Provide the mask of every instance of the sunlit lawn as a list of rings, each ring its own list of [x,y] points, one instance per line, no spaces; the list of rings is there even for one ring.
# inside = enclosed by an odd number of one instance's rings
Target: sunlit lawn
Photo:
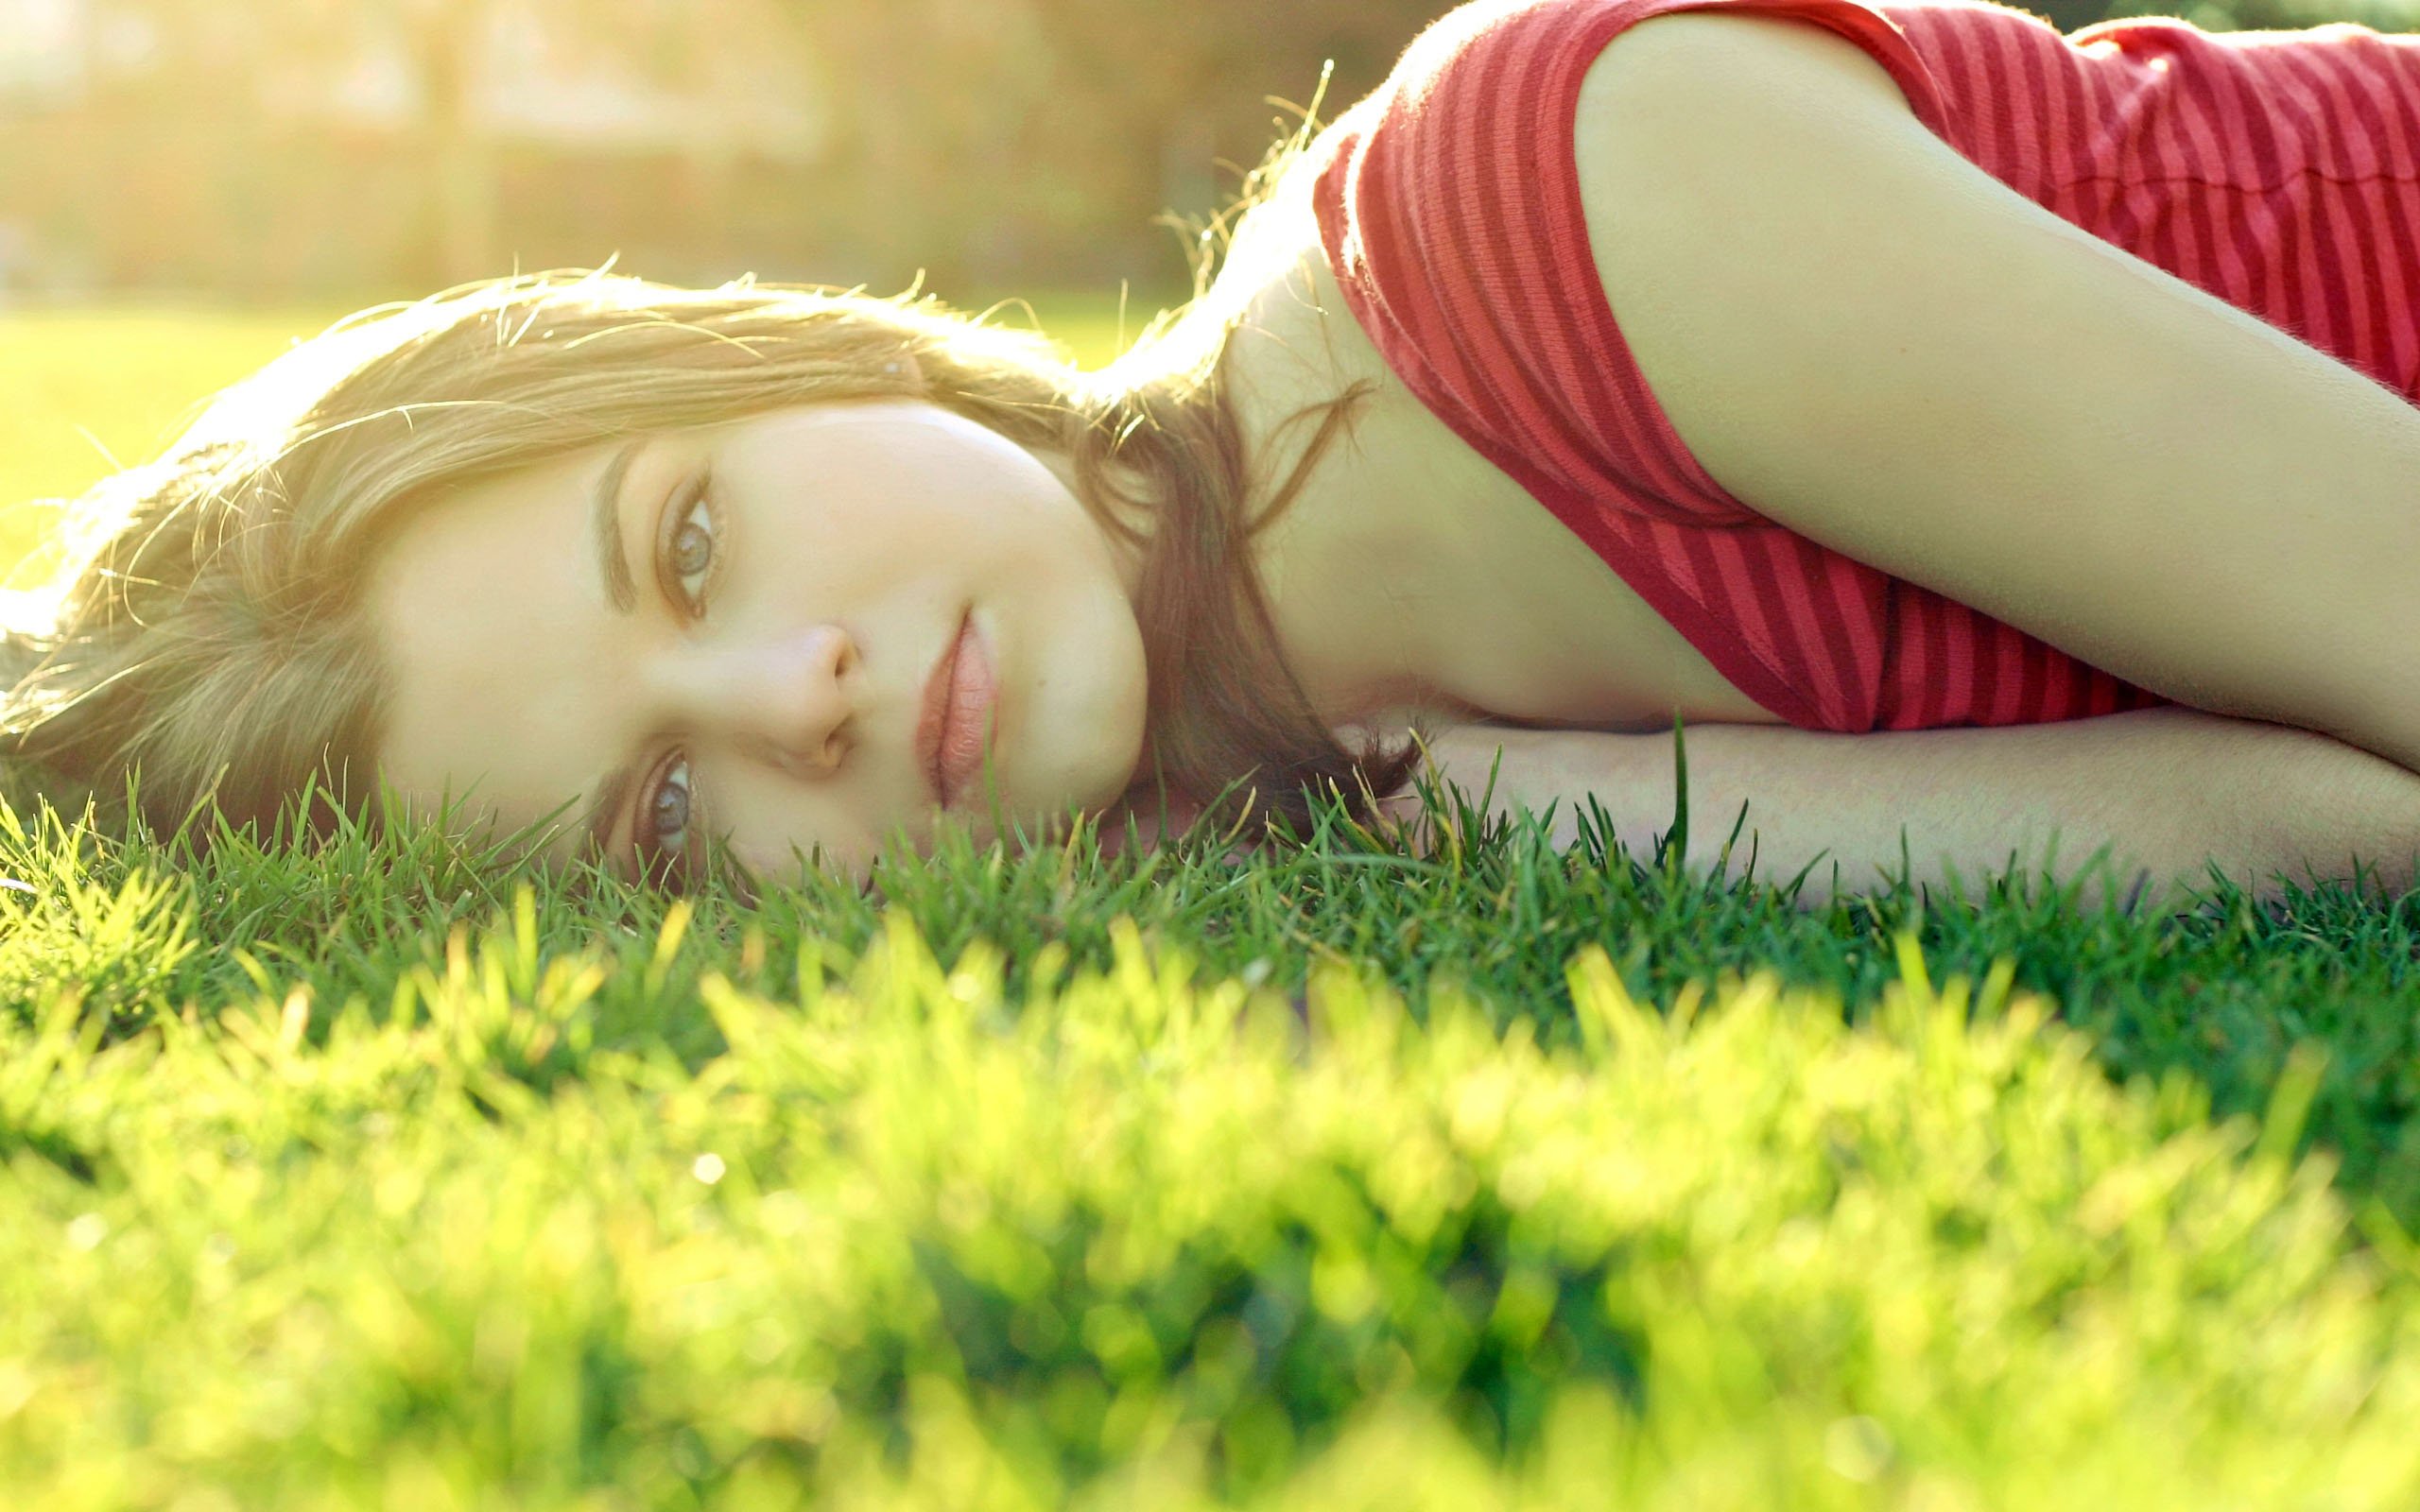
[[[944,853],[884,869],[876,898],[829,886],[672,902],[599,879],[535,875],[424,831],[347,834],[301,850],[84,832],[0,809],[0,1507],[59,1509],[1021,1507],[1578,1508],[2407,1508],[2420,1504],[2420,899],[2387,907],[2326,892],[2264,911],[2230,892],[2174,920],[2085,914],[2021,879],[1970,902],[1890,890],[1804,915],[1764,885],[1712,891],[1592,843],[1562,855],[1501,832],[1424,863],[1327,828],[1305,848],[1242,867],[1204,854]],[[76,427],[133,460],[197,398],[324,318],[162,311],[0,317],[0,498],[74,490],[105,467]],[[1042,324],[1092,361],[1115,346],[1114,303],[1046,301]]]

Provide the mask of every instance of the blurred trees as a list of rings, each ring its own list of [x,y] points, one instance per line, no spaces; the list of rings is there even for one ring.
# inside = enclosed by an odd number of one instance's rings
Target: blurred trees
[[[159,105],[183,94],[183,80],[205,76],[221,85],[212,113],[227,120],[255,120],[291,147],[319,129],[379,125],[401,171],[392,204],[404,227],[388,246],[393,274],[413,286],[437,286],[493,273],[511,250],[502,232],[508,143],[532,137],[527,88],[533,66],[553,78],[674,100],[691,130],[661,133],[655,150],[708,158],[722,138],[747,132],[711,129],[732,108],[731,62],[776,88],[794,90],[808,62],[802,51],[781,47],[797,30],[788,0],[718,0],[698,8],[674,0],[246,0],[198,7],[176,0],[91,0],[94,9],[142,18],[154,41],[145,85],[170,77],[180,81]],[[567,121],[544,147],[571,160],[596,152]],[[277,173],[275,146],[262,172]]]
[[[1151,225],[1162,214],[1205,219],[1225,204],[1273,143],[1293,130],[1316,91],[1323,60],[1335,60],[1338,76],[1323,107],[1329,118],[1377,84],[1409,40],[1451,0],[1219,0],[1215,5],[1132,0],[789,0],[825,66],[839,130],[832,150],[842,198],[862,219],[833,233],[873,276],[899,282],[922,266],[945,283],[1036,279],[1094,282],[1150,266],[1165,285],[1184,270],[1174,235]]]
[[[902,286],[921,269],[947,287],[1133,281],[1150,293],[1175,289],[1186,271],[1174,234],[1152,224],[1165,211],[1206,219],[1297,117],[1264,96],[1308,105],[1324,58],[1338,60],[1329,115],[1377,83],[1406,42],[1450,0],[43,0],[79,11],[85,37],[119,39],[78,66],[76,89],[0,96],[0,218],[43,247],[53,283],[215,287],[280,297],[405,292],[519,266],[604,261],[680,279],[720,278],[749,267],[769,276]],[[614,135],[527,118],[533,83],[677,105]],[[810,150],[772,147],[735,102],[784,94],[819,123]]]
[[[30,284],[195,288],[311,300],[405,293],[523,266],[598,262],[633,244],[692,276],[724,263],[711,200],[738,197],[715,185],[728,163],[759,160],[793,176],[808,156],[812,64],[788,0],[0,0],[0,33],[28,6],[71,22],[47,76],[0,76],[0,245],[34,243]],[[793,247],[811,245],[812,223],[796,194],[783,216]]]
[[[1173,220],[1207,221],[1312,102],[1325,60],[1335,67],[1320,116],[1330,120],[1380,82],[1404,46],[1452,0],[0,0],[0,32],[39,2],[56,56],[16,57],[0,75],[0,292],[9,285],[173,286],[319,301],[409,293],[512,268],[596,264],[619,252],[625,268],[677,280],[712,282],[737,273],[898,288],[922,270],[944,295],[1132,281],[1142,300],[1180,295],[1190,269]],[[2420,0],[2116,0],[2117,9],[2177,13],[2213,29],[2360,21],[2385,30],[2420,29]],[[2112,13],[2110,0],[2036,0],[2031,9],[2069,31]]]

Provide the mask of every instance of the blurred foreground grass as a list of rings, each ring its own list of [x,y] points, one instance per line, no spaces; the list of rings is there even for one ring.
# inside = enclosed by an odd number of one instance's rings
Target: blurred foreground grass
[[[893,875],[890,905],[807,888],[750,909],[491,877],[440,842],[351,839],[301,863],[232,849],[150,875],[66,865],[53,838],[0,838],[0,865],[36,888],[0,896],[0,968],[18,1009],[0,1027],[0,1504],[66,1512],[126,1508],[929,1508],[1671,1509],[2088,1507],[2402,1509],[2420,1503],[2420,1259],[2393,1217],[2303,1141],[2340,1074],[2321,1051],[2290,1057],[2251,1115],[2214,1121],[2209,1083],[2180,1064],[2121,1084],[2018,978],[2045,978],[2077,1005],[2131,954],[2108,923],[2035,929],[2036,948],[1999,953],[1987,926],[1903,905],[1789,931],[1772,910],[1512,845],[1424,871],[1322,847],[1276,866],[1100,864],[1085,848],[1008,863],[962,852]],[[2124,971],[2143,997],[2181,1005],[2178,973],[2327,979],[2243,916]],[[1696,967],[1780,948],[1780,971],[1705,984]],[[2273,1019],[2319,1005],[2250,988]]]
[[[29,587],[27,578],[9,575],[36,547],[57,515],[41,501],[73,496],[121,463],[135,464],[154,455],[206,398],[348,312],[340,310],[219,310],[203,307],[120,307],[53,310],[0,310],[0,586]],[[1081,294],[1038,297],[998,307],[995,322],[1044,329],[1085,367],[1102,365],[1119,351],[1121,323],[1116,298]],[[1139,333],[1155,310],[1130,304],[1122,327],[1128,338]]]

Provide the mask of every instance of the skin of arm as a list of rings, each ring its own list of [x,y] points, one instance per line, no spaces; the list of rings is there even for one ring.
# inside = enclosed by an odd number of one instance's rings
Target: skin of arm
[[[1737,499],[1810,540],[2009,623],[2100,669],[2193,709],[2319,730],[2417,770],[2420,764],[2420,412],[2407,397],[2285,332],[2066,221],[1986,174],[1921,124],[1892,77],[1858,45],[1811,24],[1713,9],[1651,17],[1616,38],[1590,74],[1575,139],[1582,197],[1605,292],[1641,370],[1693,455]]]
[[[1818,909],[1838,893],[1885,890],[1902,868],[1902,829],[1910,881],[1939,890],[1957,875],[1971,897],[2012,865],[2064,884],[2081,877],[2078,905],[2190,907],[2184,888],[2209,888],[2211,865],[2265,901],[2283,894],[2279,875],[2300,886],[2356,877],[2356,864],[2392,898],[2411,888],[2420,843],[2420,778],[2368,751],[2302,729],[2168,707],[2046,725],[1841,734],[1767,726],[1712,725],[1685,729],[1690,815],[1685,864],[1693,876],[1711,872],[1745,800],[1746,816],[1722,875],[1756,879],[1783,886],[1812,862],[1797,903]],[[1436,777],[1466,791],[1475,809],[1501,750],[1490,817],[1558,806],[1547,835],[1557,850],[1571,846],[1592,794],[1634,858],[1648,858],[1674,817],[1675,775],[1673,733],[1621,733],[1467,725],[1443,730],[1427,746]],[[1387,799],[1386,812],[1421,853],[1432,853],[1443,837],[1435,816],[1410,792]],[[2087,865],[2102,845],[2112,850],[2105,869]]]

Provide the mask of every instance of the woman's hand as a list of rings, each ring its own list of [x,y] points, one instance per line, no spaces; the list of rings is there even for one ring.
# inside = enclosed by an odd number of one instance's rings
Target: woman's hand
[[[1550,805],[1558,805],[1547,832],[1551,848],[1562,850],[1577,841],[1587,793],[1573,784],[1582,772],[1569,760],[1576,750],[1604,749],[1602,743],[1642,737],[1471,723],[1443,727],[1425,742],[1426,759],[1406,790],[1379,800],[1380,830],[1389,836],[1402,839],[1417,855],[1433,855],[1455,831],[1461,816],[1449,787],[1461,789],[1472,810],[1487,823],[1512,819],[1525,811],[1543,816]],[[1432,814],[1420,790],[1425,780],[1447,806]]]
[[[1200,815],[1201,805],[1171,794],[1167,803],[1165,820],[1156,798],[1122,803],[1100,814],[1095,825],[1101,855],[1105,858],[1125,854],[1130,848],[1129,820],[1133,826],[1132,848],[1139,853],[1155,850],[1170,835],[1183,835]]]
[[[1913,885],[1969,885],[2010,869],[2076,885],[2082,907],[2114,897],[2128,903],[2209,885],[2212,867],[2264,899],[2280,895],[2279,876],[2302,885],[2347,879],[2362,868],[2392,897],[2412,886],[2420,853],[2420,778],[2369,752],[2311,731],[2172,706],[2046,725],[1841,734],[1774,726],[1695,725],[1685,730],[1689,828],[1680,835],[1674,735],[1451,725],[1427,738],[1424,774],[1442,799],[1457,787],[1486,825],[1554,808],[1545,835],[1558,851],[1575,844],[1592,799],[1607,813],[1611,842],[1640,861],[1675,843],[1687,872],[1787,885],[1803,874],[1797,904],[1817,908],[1837,893],[1888,887],[1903,869]],[[1430,812],[1418,784],[1380,799],[1377,829],[1425,857],[1453,843],[1460,810]],[[1133,811],[1144,845],[1162,837],[1155,802]],[[1103,827],[1103,850],[1123,849],[1124,816]],[[1196,811],[1172,803],[1168,831],[1180,833]]]
[[[1556,762],[1571,748],[1554,742],[1573,732],[1472,724],[1446,726],[1430,736],[1426,746],[1429,777],[1443,798],[1447,782],[1466,789],[1469,802],[1478,806],[1489,786],[1491,767],[1495,768],[1495,791],[1485,807],[1492,819],[1505,819],[1527,806],[1541,812],[1557,797],[1569,772]],[[1201,803],[1170,795],[1164,820],[1156,796],[1147,795],[1102,813],[1096,827],[1104,858],[1128,851],[1128,820],[1132,819],[1135,850],[1149,850],[1187,831],[1202,814]],[[1374,828],[1383,838],[1402,840],[1418,855],[1431,855],[1449,832],[1457,815],[1429,816],[1419,790],[1419,766],[1412,782],[1403,792],[1379,797]],[[1549,832],[1559,849],[1578,839],[1572,802],[1565,801]],[[1253,853],[1249,841],[1228,850],[1230,861]],[[1365,732],[1350,727],[1340,733],[1352,745]],[[1583,741],[1609,738],[1587,732]]]
[[[1904,868],[1913,885],[1971,885],[2010,868],[2076,884],[2084,908],[2108,896],[2133,902],[2208,886],[2213,867],[2262,899],[2280,896],[2279,877],[2304,886],[2349,879],[2361,869],[2392,898],[2413,886],[2420,859],[2420,777],[2365,750],[2307,730],[2172,706],[2044,725],[1842,734],[1775,726],[1705,725],[1685,730],[1689,826],[1680,842],[1689,873],[1744,874],[1784,885],[1804,872],[1800,907],[1886,885]],[[1591,797],[1607,811],[1616,839],[1634,859],[1650,857],[1676,818],[1674,735],[1464,726],[1443,730],[1428,744],[1437,776],[1465,789],[1477,806],[1497,763],[1495,789],[1483,805],[1489,819],[1560,804],[1547,833],[1556,850],[1571,845]],[[1454,816],[1426,813],[1415,792],[1388,800],[1394,820],[1431,851]],[[1737,820],[1737,845],[1722,854]]]

